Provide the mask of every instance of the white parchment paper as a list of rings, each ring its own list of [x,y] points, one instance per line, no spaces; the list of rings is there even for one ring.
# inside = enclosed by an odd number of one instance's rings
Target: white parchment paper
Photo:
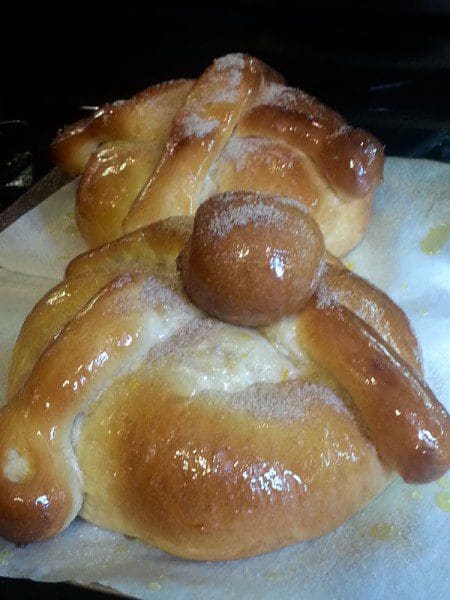
[[[436,600],[450,598],[450,512],[444,511],[446,494],[450,495],[450,479],[448,475],[440,481],[426,486],[409,486],[398,480],[364,510],[334,532],[320,539],[257,558],[225,563],[198,563],[177,559],[141,543],[77,520],[64,532],[51,540],[19,549],[0,538],[0,575],[50,581],[97,582],[136,597],[199,598],[362,598],[366,599],[428,597]],[[445,239],[445,226],[450,227],[450,166],[429,161],[388,158],[384,182],[377,193],[372,220],[365,241],[346,258],[347,265],[383,289],[406,311],[421,343],[427,380],[441,401],[450,409],[450,243],[433,243],[433,231]],[[76,231],[73,217],[75,182],[56,193],[0,234],[0,405],[4,398],[6,377],[13,345],[24,318],[43,293],[61,279],[67,262],[86,248]],[[267,522],[267,530],[276,527],[277,523]]]

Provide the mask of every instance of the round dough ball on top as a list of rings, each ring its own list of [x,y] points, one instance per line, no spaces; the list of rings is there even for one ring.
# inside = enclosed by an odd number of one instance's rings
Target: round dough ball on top
[[[185,290],[191,301],[208,313],[222,320],[235,324],[251,326],[263,326],[298,311],[305,305],[316,289],[320,279],[325,253],[323,237],[318,226],[299,202],[291,199],[250,192],[235,191],[214,196],[201,205],[196,214],[191,239],[179,256],[179,266]]]

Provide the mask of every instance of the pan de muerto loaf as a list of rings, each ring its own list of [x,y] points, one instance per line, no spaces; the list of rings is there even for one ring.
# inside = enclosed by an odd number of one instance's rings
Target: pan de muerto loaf
[[[382,177],[383,151],[378,141],[365,131],[348,126],[342,117],[302,91],[286,86],[282,77],[257,59],[241,54],[231,54],[214,61],[197,80],[175,80],[151,87],[129,100],[106,105],[91,118],[63,129],[52,143],[52,156],[57,165],[74,175],[81,174],[77,196],[77,221],[80,231],[92,248],[151,223],[175,215],[192,215],[205,199],[219,192],[242,190],[276,194],[300,200],[319,225],[328,251],[337,256],[343,256],[361,240],[368,224],[374,192]]]
[[[195,559],[220,560],[254,555],[318,536],[336,528],[378,494],[397,472],[408,482],[427,482],[447,471],[450,461],[449,416],[422,379],[416,340],[405,315],[387,296],[339,264],[325,259],[322,235],[306,210],[291,200],[265,195],[235,192],[207,200],[193,217],[173,217],[153,224],[78,257],[68,266],[65,280],[40,301],[24,323],[14,352],[7,403],[0,411],[0,535],[22,544],[56,535],[78,515],[94,523],[133,536],[179,556]]]

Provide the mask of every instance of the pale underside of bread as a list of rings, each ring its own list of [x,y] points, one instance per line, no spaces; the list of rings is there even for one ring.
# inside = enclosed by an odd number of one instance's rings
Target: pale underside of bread
[[[377,140],[365,132],[349,127],[342,117],[303,92],[286,86],[281,76],[256,59],[237,53],[217,60],[196,80],[177,80],[154,86],[129,100],[105,106],[91,119],[63,130],[52,145],[55,162],[72,174],[82,174],[77,194],[77,222],[82,234],[92,247],[108,242],[127,232],[173,215],[193,215],[202,201],[213,194],[230,190],[243,190],[273,193],[298,199],[311,213],[321,228],[328,250],[336,256],[343,256],[362,239],[369,220],[373,195],[382,175],[383,151]]]
[[[382,461],[353,410],[350,395],[308,351],[307,321],[295,315],[263,329],[235,327],[207,317],[185,298],[175,267],[176,257],[189,238],[193,219],[181,217],[154,224],[77,258],[68,266],[66,279],[37,305],[23,326],[14,355],[8,404],[0,413],[0,534],[21,543],[48,538],[67,526],[77,514],[97,524],[136,537],[179,556],[196,559],[219,560],[254,555],[329,532],[367,504],[392,478],[391,466]],[[363,321],[410,366],[411,372],[421,373],[416,341],[404,314],[383,294],[339,265],[329,265],[322,294],[334,294],[334,301]]]

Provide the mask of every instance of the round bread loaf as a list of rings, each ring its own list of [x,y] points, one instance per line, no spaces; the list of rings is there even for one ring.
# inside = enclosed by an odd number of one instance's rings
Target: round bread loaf
[[[197,80],[175,80],[150,87],[129,100],[108,104],[96,112],[93,117],[63,129],[51,144],[54,162],[72,175],[81,174],[77,195],[76,217],[79,228],[86,241],[93,247],[113,240],[128,232],[173,215],[193,215],[204,200],[214,194],[236,190],[275,194],[300,200],[320,227],[328,250],[336,256],[343,256],[362,239],[369,220],[373,195],[382,178],[383,150],[379,142],[367,132],[350,127],[341,116],[302,91],[286,86],[282,77],[259,60],[243,54],[230,54],[214,61]]]
[[[416,341],[404,313],[385,295],[338,264],[327,263],[317,290],[302,311],[261,328],[239,327],[209,317],[186,298],[176,268],[176,259],[192,235],[192,219],[181,217],[159,222],[76,258],[67,269],[66,278],[37,304],[24,324],[14,351],[7,404],[0,410],[0,535],[21,545],[56,535],[78,515],[96,524],[133,536],[183,558],[220,560],[251,556],[322,535],[340,525],[377,495],[398,471],[407,481],[427,481],[442,474],[450,464],[449,417],[422,380]]]

